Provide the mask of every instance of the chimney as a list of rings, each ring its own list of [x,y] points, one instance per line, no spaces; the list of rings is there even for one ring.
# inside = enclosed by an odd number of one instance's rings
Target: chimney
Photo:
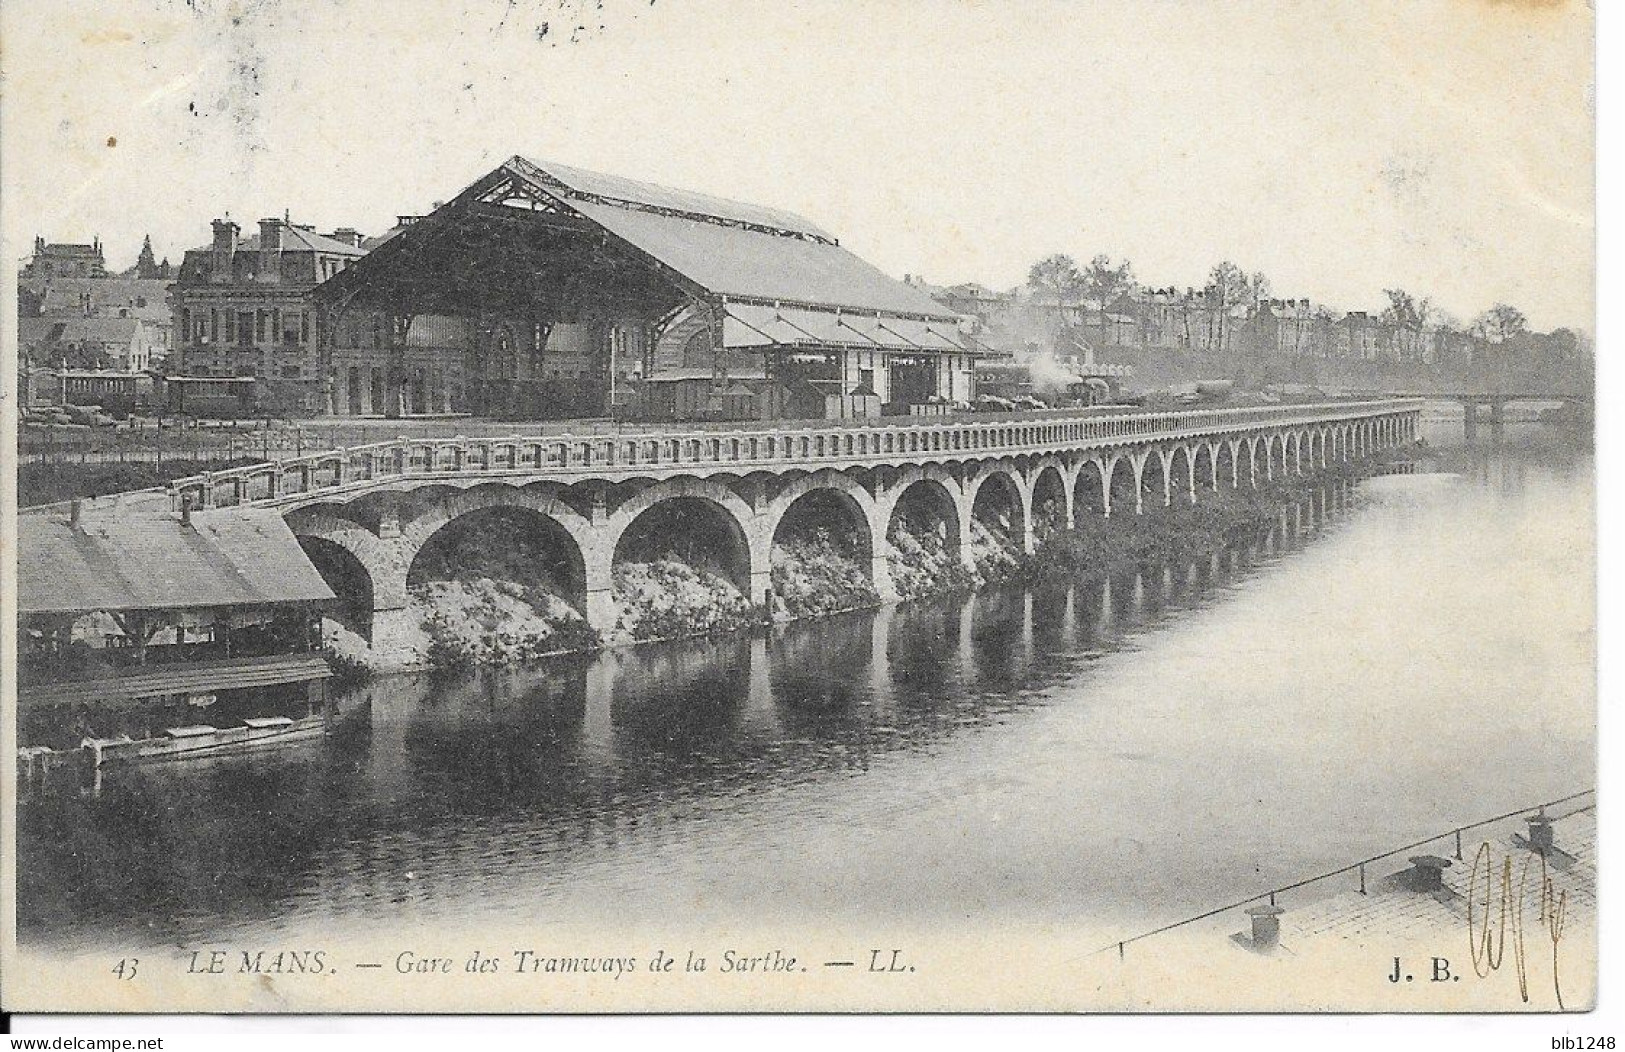
[[[354,247],[360,247],[363,239],[361,235],[356,229],[345,227],[334,230],[333,239]]]
[[[258,268],[260,280],[274,282],[280,277],[280,261],[284,223],[283,219],[273,217],[260,220],[260,256]]]
[[[1410,856],[1412,868],[1400,874],[1402,881],[1410,890],[1420,892],[1435,892],[1443,889],[1443,870],[1451,866],[1453,861],[1438,856],[1426,855]]]
[[[1524,820],[1529,824],[1529,835],[1526,842],[1530,850],[1544,854],[1556,847],[1551,818],[1547,816],[1542,808],[1537,815],[1529,816]]]
[[[213,231],[211,274],[213,283],[230,283],[233,279],[233,262],[237,240],[240,229],[236,224],[228,219],[217,219],[212,222]]]
[[[1271,952],[1279,946],[1280,928],[1280,916],[1285,909],[1272,904],[1256,906],[1245,910],[1251,920],[1251,948],[1258,952]]]

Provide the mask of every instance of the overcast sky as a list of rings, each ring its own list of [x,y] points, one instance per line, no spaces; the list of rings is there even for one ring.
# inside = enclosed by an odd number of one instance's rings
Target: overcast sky
[[[1383,287],[1408,287],[1465,319],[1499,299],[1522,307],[1537,327],[1591,327],[1593,218],[1590,10],[1578,0],[1310,0],[1299,2],[1044,2],[595,0],[5,0],[5,193],[11,256],[26,255],[34,232],[55,240],[104,239],[112,265],[128,266],[147,231],[161,257],[207,242],[209,219],[228,212],[246,228],[266,214],[378,233],[399,213],[423,212],[515,152],[791,209],[812,217],[887,272],[1010,287],[1049,252],[1127,256],[1147,284],[1198,285],[1221,258],[1269,274],[1278,295],[1311,297],[1345,309],[1380,309]]]

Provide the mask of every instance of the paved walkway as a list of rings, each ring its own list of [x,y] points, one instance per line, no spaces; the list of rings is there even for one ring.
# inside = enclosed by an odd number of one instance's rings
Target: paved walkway
[[[1590,793],[1550,811],[1554,850],[1538,854],[1529,845],[1530,826],[1517,816],[1464,831],[1459,862],[1453,834],[1366,865],[1364,892],[1356,868],[1276,894],[1274,912],[1266,896],[1091,956],[1090,979],[1106,1006],[1123,1010],[1452,1012],[1585,1011],[1595,1003],[1597,959],[1597,828],[1594,799]],[[1270,921],[1278,923],[1278,942],[1269,940]]]
[[[1483,921],[1486,898],[1498,926],[1505,861],[1512,861],[1511,905],[1516,905],[1520,889],[1527,940],[1539,925],[1542,875],[1565,900],[1566,921],[1575,927],[1594,922],[1596,910],[1596,818],[1594,808],[1557,818],[1553,824],[1555,847],[1543,872],[1540,856],[1527,848],[1527,825],[1515,820],[1464,835],[1461,861],[1449,849],[1442,856],[1452,864],[1442,871],[1442,888],[1436,891],[1415,890],[1406,875],[1416,872],[1400,858],[1380,868],[1368,866],[1367,893],[1345,892],[1281,914],[1281,945],[1299,954],[1310,952],[1324,939],[1342,939],[1365,945],[1417,940],[1431,930],[1456,941],[1467,928],[1469,893],[1471,889],[1475,921]]]

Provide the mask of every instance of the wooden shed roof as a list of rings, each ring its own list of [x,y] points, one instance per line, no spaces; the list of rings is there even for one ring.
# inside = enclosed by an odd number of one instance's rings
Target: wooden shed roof
[[[335,598],[278,512],[259,509],[195,511],[189,524],[171,513],[131,511],[86,513],[75,527],[67,511],[59,506],[18,514],[18,607],[20,615],[163,609],[167,610],[267,605],[327,600]]]

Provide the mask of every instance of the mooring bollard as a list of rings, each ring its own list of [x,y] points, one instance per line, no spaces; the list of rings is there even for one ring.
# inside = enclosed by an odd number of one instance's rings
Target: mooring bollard
[[[1453,865],[1452,860],[1432,855],[1419,855],[1408,858],[1412,865],[1411,888],[1417,891],[1429,891],[1442,890],[1444,886],[1442,876],[1444,869]]]
[[[1543,854],[1555,848],[1555,841],[1552,820],[1542,809],[1535,815],[1529,816],[1525,819],[1529,826],[1528,846],[1532,850]]]
[[[1251,917],[1251,934],[1252,948],[1257,951],[1267,951],[1275,948],[1279,945],[1280,925],[1280,915],[1285,912],[1283,908],[1272,904],[1251,907],[1245,911]]]

